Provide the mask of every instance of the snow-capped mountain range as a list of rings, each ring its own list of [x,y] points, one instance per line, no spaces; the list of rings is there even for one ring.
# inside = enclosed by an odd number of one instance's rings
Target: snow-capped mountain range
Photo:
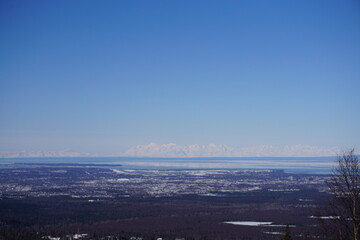
[[[304,145],[296,145],[280,147],[277,147],[269,145],[263,145],[250,147],[236,148],[221,144],[216,144],[200,145],[196,144],[183,146],[172,143],[166,144],[161,144],[152,143],[145,145],[138,145],[127,150],[124,154],[124,156],[149,157],[305,157],[328,156],[334,156],[339,153],[340,149],[334,147],[330,148],[326,148]]]

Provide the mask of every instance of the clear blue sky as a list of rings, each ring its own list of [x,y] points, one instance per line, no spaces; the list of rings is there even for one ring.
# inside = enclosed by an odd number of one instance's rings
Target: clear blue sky
[[[360,2],[355,0],[253,1],[192,1],[188,0],[160,1],[32,1],[2,0],[0,4],[0,151],[71,149],[77,151],[106,154],[118,153],[134,145],[155,142],[159,143],[196,144],[220,143],[232,146],[248,146],[266,144],[278,146],[300,144],[346,148],[360,146]]]

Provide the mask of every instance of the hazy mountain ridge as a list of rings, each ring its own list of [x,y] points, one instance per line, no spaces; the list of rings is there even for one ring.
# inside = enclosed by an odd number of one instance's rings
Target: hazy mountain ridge
[[[136,156],[159,157],[198,157],[202,156],[206,157],[217,156],[224,156],[222,157],[232,156],[233,152],[232,148],[225,145],[218,145],[214,144],[204,145],[192,144],[194,145],[183,146],[172,143],[166,144],[162,144],[160,145],[155,143],[151,143],[147,145],[138,145],[131,148],[127,150],[124,154],[126,156]]]
[[[32,157],[90,157],[94,156],[94,155],[87,153],[76,152],[74,151],[62,150],[64,151],[30,151],[10,152],[0,152],[0,158],[13,158]]]
[[[251,157],[301,157],[332,156],[337,155],[340,151],[340,149],[335,147],[330,148],[326,148],[314,146],[302,145],[296,145],[280,147],[276,147],[271,145],[263,145],[250,147],[238,148],[231,147],[223,144],[218,144],[198,145],[198,144],[183,146],[172,143],[168,144],[161,144],[151,143],[146,145],[138,145],[131,148],[124,153],[124,156],[149,157]]]

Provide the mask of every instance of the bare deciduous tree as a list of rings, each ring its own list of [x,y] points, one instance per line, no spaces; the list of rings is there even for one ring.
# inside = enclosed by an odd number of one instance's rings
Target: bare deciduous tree
[[[352,150],[345,152],[338,156],[337,165],[328,184],[330,192],[333,195],[333,199],[331,205],[334,215],[339,216],[336,218],[339,225],[338,232],[338,239],[347,239],[360,240],[360,163],[358,157],[354,153],[354,148]]]

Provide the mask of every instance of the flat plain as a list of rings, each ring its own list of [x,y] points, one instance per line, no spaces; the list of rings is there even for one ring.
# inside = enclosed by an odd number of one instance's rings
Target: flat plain
[[[0,169],[0,219],[2,232],[21,232],[26,236],[39,237],[48,236],[68,239],[75,234],[83,234],[82,239],[100,239],[105,237],[116,239],[129,239],[133,237],[147,239],[174,239],[178,238],[191,239],[279,239],[285,226],[290,225],[294,239],[310,239],[315,236],[321,237],[321,228],[315,216],[326,203],[326,182],[329,176],[316,174],[292,174],[279,170],[211,169],[155,170],[114,169],[107,167],[62,165],[48,166],[38,166]]]

